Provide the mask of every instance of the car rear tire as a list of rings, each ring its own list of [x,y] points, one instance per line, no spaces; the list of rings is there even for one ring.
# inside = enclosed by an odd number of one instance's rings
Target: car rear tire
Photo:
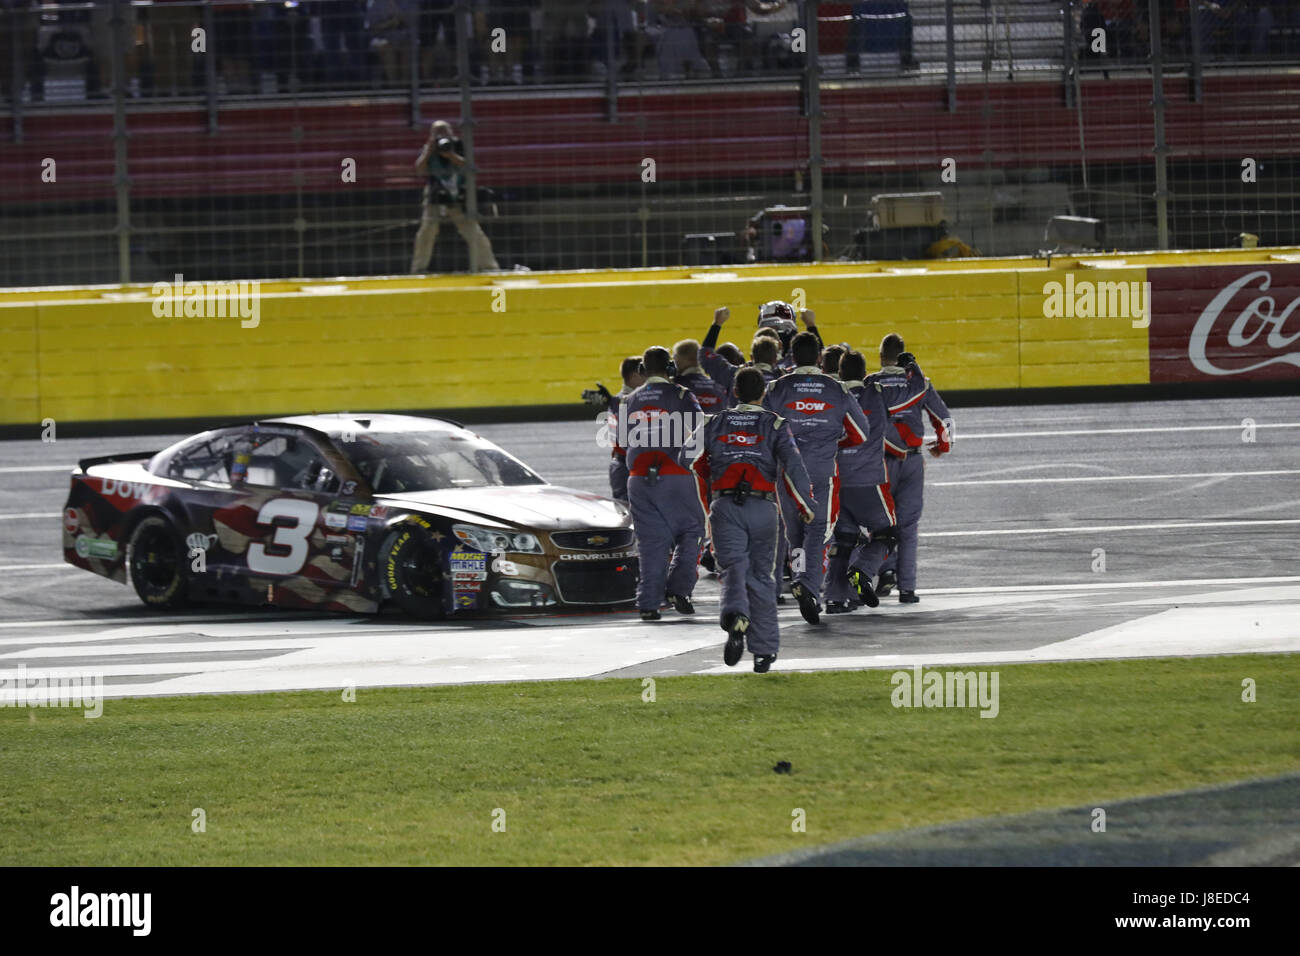
[[[393,528],[380,549],[379,564],[383,590],[386,596],[408,615],[428,620],[442,620],[446,615],[444,592],[444,571],[441,550],[425,528],[414,522],[402,522]]]
[[[188,602],[188,579],[186,573],[186,553],[181,538],[169,520],[159,515],[148,515],[136,524],[129,537],[126,555],[126,568],[128,576],[137,594],[146,606],[161,609],[172,609],[185,606]]]

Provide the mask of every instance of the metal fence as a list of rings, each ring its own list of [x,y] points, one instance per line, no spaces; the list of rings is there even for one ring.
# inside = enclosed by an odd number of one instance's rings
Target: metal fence
[[[1071,243],[1131,249],[1294,242],[1300,109],[1300,2],[901,0],[849,3],[512,0],[253,2],[114,2],[43,4],[0,0],[0,285],[157,281],[181,272],[199,279],[513,269],[623,267],[797,259],[853,259],[1034,253]],[[938,192],[939,200],[872,200],[875,196]],[[435,119],[449,120],[451,131],[430,132]]]

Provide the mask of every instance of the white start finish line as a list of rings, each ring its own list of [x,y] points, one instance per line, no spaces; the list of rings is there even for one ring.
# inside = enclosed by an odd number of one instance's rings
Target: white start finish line
[[[70,622],[6,622],[0,633],[0,679],[12,676],[21,665],[29,676],[64,677],[100,674],[105,698],[427,685],[590,678],[644,666],[646,674],[748,674],[748,659],[735,669],[722,666],[716,585],[702,587],[693,619],[666,611],[662,622],[644,625],[632,615],[534,617],[525,623],[463,622],[424,625],[383,619],[346,617],[300,618],[195,615]],[[788,643],[776,667],[784,671],[857,669],[1277,652],[1300,652],[1300,583],[1293,578],[1124,583],[1114,585],[965,588],[924,593],[921,605],[902,606],[888,601],[879,610],[825,618],[825,628],[809,629],[789,603],[779,612]],[[1046,603],[1063,612],[1093,609],[1132,614],[1128,620],[1060,639],[1026,642],[1035,624],[1008,631],[1006,609]],[[839,621],[870,635],[852,645],[868,651],[893,625],[927,637],[928,650],[918,652],[808,655],[807,648],[827,635],[844,639],[851,633]],[[960,615],[967,639],[949,651],[942,648],[945,624]],[[0,697],[15,693],[7,682]]]

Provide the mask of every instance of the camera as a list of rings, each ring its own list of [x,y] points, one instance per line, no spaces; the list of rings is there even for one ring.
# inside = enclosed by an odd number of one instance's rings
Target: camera
[[[453,150],[454,142],[450,137],[440,137],[435,141],[436,151],[440,153],[449,152]]]

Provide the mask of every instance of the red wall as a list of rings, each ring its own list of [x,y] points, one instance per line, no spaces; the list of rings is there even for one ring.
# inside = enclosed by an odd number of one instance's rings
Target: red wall
[[[736,177],[739,171],[784,176],[805,163],[807,122],[800,117],[796,92],[739,87],[621,97],[618,123],[607,122],[602,95],[480,97],[475,104],[478,159],[484,183],[503,187],[571,183],[639,183],[643,158],[655,158],[659,182]],[[426,132],[410,128],[406,103],[223,108],[220,134],[209,137],[203,110],[135,111],[129,117],[129,165],[134,197],[154,197],[293,192],[299,170],[304,190],[410,188],[417,181],[411,165]],[[827,171],[936,168],[943,157],[983,165],[986,145],[996,166],[1073,165],[1081,158],[1076,112],[1063,106],[1059,82],[961,85],[958,112],[948,113],[942,85],[824,90],[823,148]],[[1187,103],[1185,78],[1167,81],[1167,133],[1173,160],[1294,155],[1300,150],[1300,76],[1294,75],[1208,77],[1203,104]],[[101,112],[25,115],[26,143],[0,145],[0,203],[113,196],[112,117]],[[1118,79],[1084,84],[1084,134],[1089,162],[1151,162],[1150,80]],[[424,103],[423,116],[459,116],[458,100],[450,96]],[[340,163],[345,156],[357,160],[357,186],[341,183]],[[41,182],[41,161],[48,157],[57,160],[57,182]],[[983,107],[986,94],[993,113],[986,124]]]

